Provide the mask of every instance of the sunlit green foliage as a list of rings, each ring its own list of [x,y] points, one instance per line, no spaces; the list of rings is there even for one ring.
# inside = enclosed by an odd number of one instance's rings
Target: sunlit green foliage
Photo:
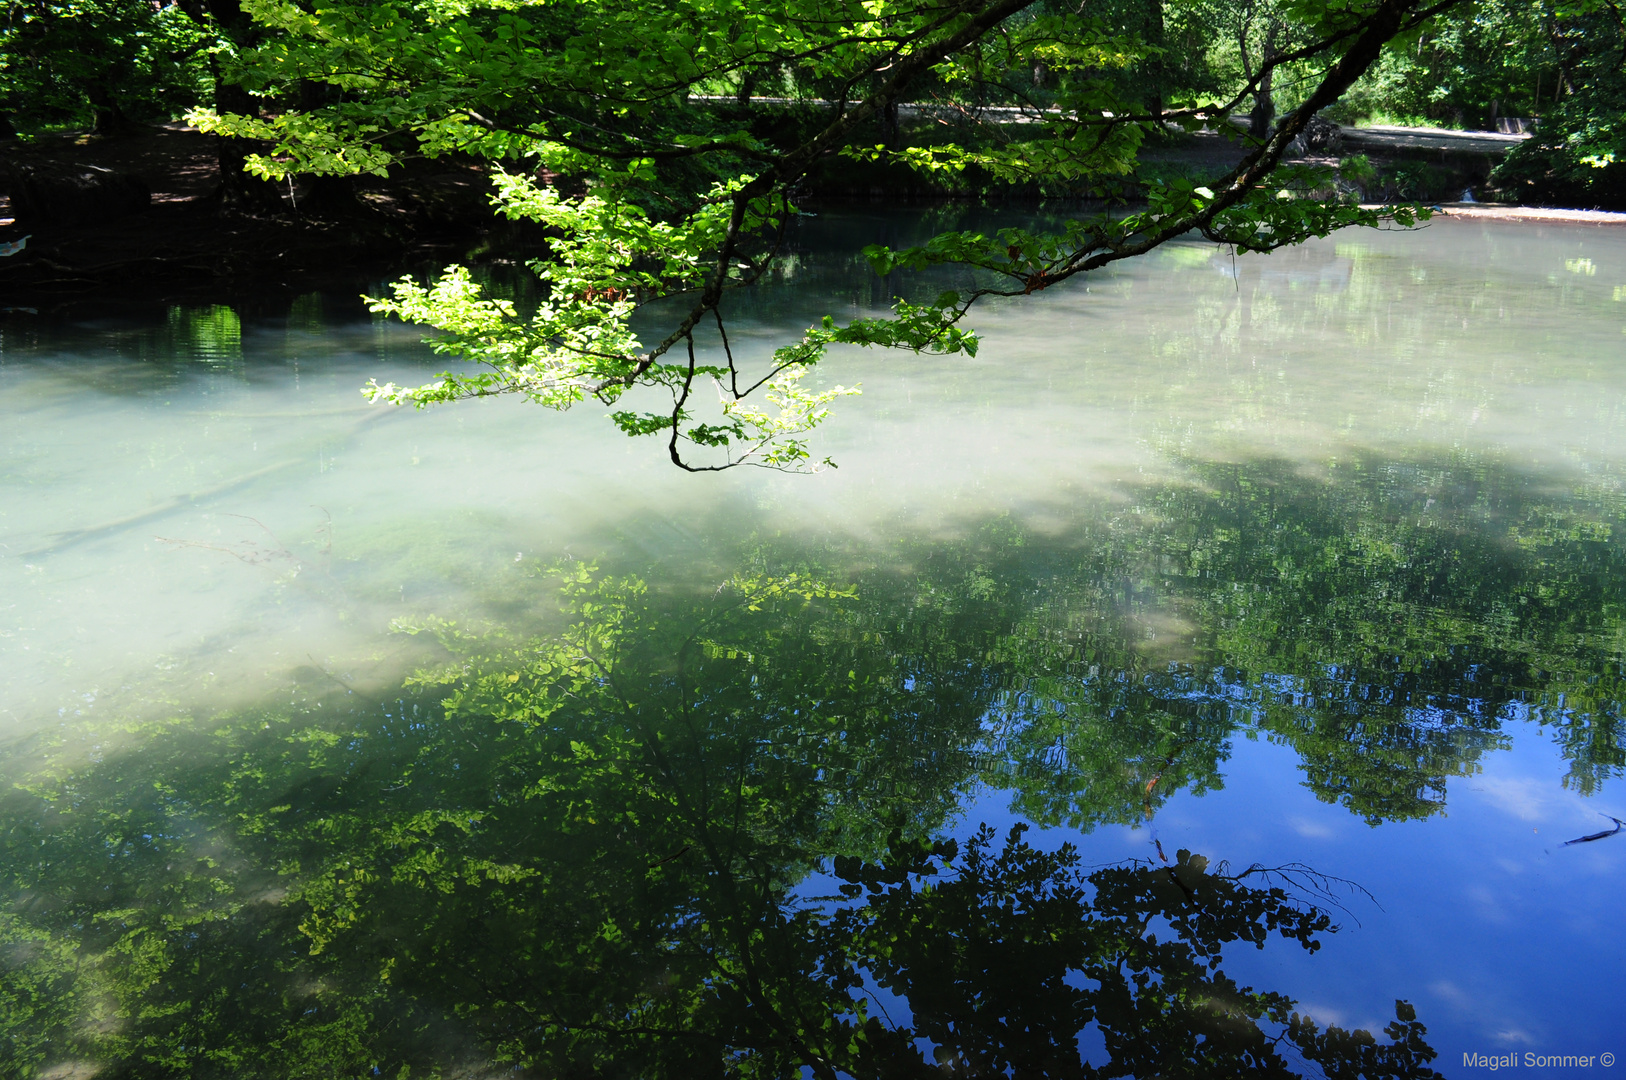
[[[1542,24],[1554,56],[1554,81],[1564,89],[1544,110],[1536,137],[1516,150],[1498,171],[1498,178],[1528,200],[1618,209],[1626,206],[1626,23],[1617,5],[1591,0],[1565,1],[1544,10]]]
[[[637,0],[299,5],[289,0],[255,0],[246,6],[266,33],[259,47],[241,50],[236,77],[260,95],[287,103],[274,112],[199,110],[193,120],[207,129],[267,146],[247,161],[257,175],[384,173],[407,155],[471,154],[493,167],[497,212],[547,226],[549,251],[536,264],[546,295],[530,319],[487,297],[455,266],[434,286],[404,280],[374,308],[441,329],[438,347],[475,365],[420,387],[371,387],[374,399],[416,405],[511,393],[559,409],[596,397],[625,433],[662,437],[675,464],[690,469],[811,466],[807,434],[848,387],[803,388],[831,344],[856,344],[955,355],[975,340],[957,326],[980,296],[1027,294],[1145,252],[1192,230],[1247,250],[1268,250],[1347,226],[1416,221],[1419,210],[1365,210],[1338,196],[1328,174],[1278,168],[1295,136],[1399,38],[1428,20],[1417,0],[1350,5],[1300,0],[1281,9],[1298,34],[1248,67],[1242,79],[1177,93],[1161,14],[1111,4],[1074,10],[1029,0],[969,0],[950,6],[810,0],[770,8],[724,0],[678,5]],[[993,182],[1099,188],[1135,173],[1141,144],[1176,125],[1195,129],[1218,121],[1285,63],[1315,72],[1297,110],[1258,135],[1240,166],[1208,184],[1151,182],[1146,213],[1086,215],[1063,233],[1000,243],[1005,259],[990,256],[988,239],[943,237],[933,255],[993,271],[972,290],[924,307],[900,304],[893,318],[814,324],[795,346],[740,352],[726,338],[724,295],[757,282],[780,247],[797,188],[811,171],[845,159],[931,174],[973,169]],[[1025,109],[994,136],[910,144],[899,124],[903,105],[956,109],[993,100]],[[734,104],[770,89],[807,102],[797,123],[775,129]],[[326,104],[297,104],[294,88],[329,87]],[[630,330],[634,318],[658,329],[648,342]],[[766,410],[744,404],[756,392],[770,399]]]
[[[1415,122],[1448,127],[1493,128],[1496,117],[1534,118],[1555,107],[1561,94],[1560,73],[1548,32],[1555,5],[1537,0],[1480,0],[1459,17],[1437,23],[1406,49],[1392,51],[1357,85],[1333,113],[1346,121],[1369,117],[1391,123]]]

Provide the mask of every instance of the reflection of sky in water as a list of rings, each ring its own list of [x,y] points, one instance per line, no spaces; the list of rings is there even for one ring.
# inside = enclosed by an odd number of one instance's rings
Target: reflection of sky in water
[[[979,313],[986,345],[977,360],[835,357],[831,381],[864,380],[866,396],[842,404],[824,447],[843,467],[815,478],[681,476],[589,412],[563,417],[496,402],[374,420],[355,394],[367,377],[420,380],[436,369],[408,330],[326,319],[312,297],[283,325],[218,308],[166,315],[161,326],[0,327],[0,741],[44,753],[54,730],[92,761],[142,738],[107,720],[263,702],[270,695],[387,688],[424,656],[421,640],[388,633],[392,619],[429,614],[530,626],[552,611],[521,571],[561,555],[642,564],[710,583],[735,569],[709,539],[728,526],[829,544],[833,563],[887,557],[895,536],[947,543],[1007,514],[1039,549],[1151,536],[1168,549],[1157,558],[1132,545],[1125,565],[1062,596],[1057,639],[1122,638],[1139,671],[1076,665],[1039,683],[1002,682],[983,721],[981,756],[992,761],[1044,715],[1118,708],[1233,728],[1209,791],[1160,790],[1153,823],[1099,825],[1081,840],[1086,865],[1189,849],[1233,865],[1301,863],[1369,889],[1313,956],[1288,943],[1226,950],[1228,973],[1295,997],[1318,1020],[1381,1030],[1399,997],[1416,1006],[1449,1077],[1465,1052],[1626,1053],[1613,1044],[1623,967],[1620,899],[1626,836],[1564,847],[1626,812],[1613,763],[1573,773],[1558,735],[1618,719],[1619,642],[1556,614],[1526,620],[1448,582],[1411,580],[1386,546],[1459,535],[1493,569],[1545,544],[1616,595],[1625,426],[1626,237],[1605,230],[1443,223],[1420,236],[1350,235],[1261,259],[1191,243],[1069,289]],[[1374,642],[1299,622],[1266,630],[1274,643],[1369,650],[1366,657],[1324,656],[1305,671],[1236,670],[1226,629],[1256,610],[1199,587],[1204,571],[1187,531],[1224,551],[1260,549],[1287,528],[1320,524],[1354,538],[1336,553],[1395,576],[1395,615],[1331,607],[1300,617],[1371,625]],[[1381,826],[1310,791],[1300,755],[1283,740],[1303,718],[1401,722],[1438,737],[1466,773],[1446,778],[1442,813]],[[786,262],[782,287],[741,303],[740,348],[767,348],[832,306],[842,318],[884,302],[881,285],[804,251]],[[1225,506],[1168,495],[1182,486],[1221,495],[1230,477],[1274,490],[1325,482],[1329,501],[1302,520],[1261,516],[1241,540]],[[1419,637],[1461,645],[1413,671],[1382,668],[1386,631],[1400,655]],[[959,822],[1014,823],[1009,793],[979,788]],[[812,225],[899,244],[905,225],[857,216]],[[1061,745],[1023,760],[1062,773],[1071,763]],[[1560,674],[1538,670],[1547,656],[1582,657]],[[1577,703],[1562,687],[1594,687],[1599,699]],[[904,684],[915,694],[937,687],[923,671]],[[1077,834],[1053,828],[1036,837],[1041,847]],[[1353,595],[1369,606],[1391,599],[1375,589]]]
[[[1300,784],[1299,760],[1291,749],[1239,736],[1225,765],[1225,788],[1196,797],[1181,792],[1158,811],[1154,832],[1171,858],[1180,847],[1230,861],[1236,870],[1255,862],[1270,866],[1298,862],[1361,885],[1376,902],[1346,894],[1342,928],[1311,955],[1287,946],[1228,951],[1225,969],[1242,983],[1278,989],[1300,998],[1300,1009],[1324,1021],[1379,1031],[1391,1017],[1394,998],[1415,1004],[1440,1057],[1433,1065],[1448,1076],[1462,1075],[1461,1052],[1595,1053],[1615,1049],[1626,949],[1620,930],[1620,884],[1626,868],[1626,844],[1601,842],[1564,847],[1564,841],[1611,826],[1598,810],[1623,810],[1609,797],[1587,800],[1559,787],[1562,766],[1536,731],[1515,729],[1510,748],[1485,757],[1481,774],[1450,781],[1447,813],[1429,820],[1370,828],[1341,808],[1321,802]],[[1149,828],[1103,827],[1081,842],[1086,863],[1124,858],[1157,859]],[[964,816],[1005,828],[1015,821],[998,791],[983,794]],[[1052,829],[1042,843],[1071,833]]]
[[[1608,799],[1588,800],[1560,787],[1553,757],[1539,732],[1510,726],[1511,746],[1485,759],[1482,773],[1450,782],[1448,811],[1429,821],[1369,827],[1339,807],[1318,800],[1300,782],[1300,761],[1291,749],[1239,732],[1225,765],[1225,787],[1201,796],[1177,794],[1146,824],[1101,827],[1086,836],[1061,828],[1031,832],[1033,845],[1050,851],[1065,841],[1079,845],[1086,867],[1129,859],[1161,866],[1156,840],[1170,861],[1181,847],[1231,864],[1229,871],[1300,864],[1342,878],[1365,892],[1333,885],[1339,933],[1326,935],[1313,955],[1279,940],[1259,952],[1240,946],[1227,950],[1224,970],[1241,984],[1297,996],[1299,1010],[1322,1023],[1379,1032],[1392,1018],[1395,998],[1410,1000],[1427,1025],[1439,1072],[1462,1077],[1461,1053],[1600,1053],[1614,1048],[1626,950],[1618,926],[1626,845],[1563,843],[1610,826],[1599,810],[1626,810]],[[1007,793],[983,787],[965,802],[955,834],[963,841],[983,823],[1003,834],[1026,818],[1009,810]],[[870,986],[893,1020],[907,1023],[908,1003]],[[1087,1059],[1100,1066],[1109,1059],[1096,1032],[1080,1041]],[[811,892],[830,891],[835,879],[820,875],[803,886]]]
[[[1085,837],[1061,827],[1036,833],[1037,846],[1080,843],[1086,865],[1131,858],[1155,863],[1183,848],[1231,863],[1233,872],[1255,863],[1269,867],[1298,863],[1349,881],[1370,893],[1342,892],[1341,931],[1324,939],[1314,955],[1278,943],[1260,954],[1241,947],[1227,953],[1226,971],[1240,982],[1299,996],[1301,1010],[1322,1022],[1381,1031],[1398,997],[1417,1005],[1446,1076],[1460,1075],[1460,1052],[1600,1053],[1612,1049],[1626,950],[1618,925],[1626,844],[1614,839],[1566,846],[1565,841],[1611,828],[1607,814],[1626,816],[1616,791],[1587,799],[1563,784],[1566,765],[1553,754],[1552,732],[1529,719],[1543,710],[1509,701],[1499,711],[1506,742],[1480,759],[1477,772],[1448,780],[1445,812],[1425,820],[1369,826],[1344,808],[1316,798],[1303,782],[1302,760],[1291,748],[1250,730],[1259,699],[1272,698],[1308,708],[1314,702],[1298,676],[1264,674],[1250,685],[1218,674],[1209,680],[1169,679],[1161,689],[1165,700],[1226,702],[1239,726],[1223,764],[1224,787],[1196,796],[1183,790],[1158,809],[1151,821],[1127,826],[1102,825]],[[984,822],[1003,832],[1025,818],[1011,809],[1007,792],[984,788],[964,807],[958,835]],[[1438,727],[1449,715],[1444,709],[1406,709],[1408,720]],[[1460,707],[1475,714],[1484,704],[1469,698]]]

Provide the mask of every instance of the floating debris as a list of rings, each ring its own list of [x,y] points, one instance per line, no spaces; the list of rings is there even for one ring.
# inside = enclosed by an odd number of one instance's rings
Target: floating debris
[[[1587,842],[1597,841],[1621,832],[1626,823],[1610,815],[1603,815],[1615,823],[1615,828],[1566,841],[1564,846]]]
[[[12,242],[0,244],[0,257],[7,257],[15,255],[24,250],[26,246],[27,240],[31,238],[31,234],[24,236],[17,240]]]

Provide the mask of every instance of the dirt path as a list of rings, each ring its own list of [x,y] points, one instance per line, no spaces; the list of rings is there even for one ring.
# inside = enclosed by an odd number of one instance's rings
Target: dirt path
[[[1399,153],[1410,151],[1438,151],[1499,156],[1505,154],[1529,138],[1530,134],[1508,134],[1479,131],[1462,131],[1433,128],[1409,128],[1389,126],[1343,127],[1342,134],[1344,149],[1352,151]]]
[[[1626,213],[1602,211],[1534,207],[1500,206],[1491,203],[1444,203],[1441,208],[1446,215],[1455,218],[1542,223],[1560,223],[1605,226],[1626,226]]]

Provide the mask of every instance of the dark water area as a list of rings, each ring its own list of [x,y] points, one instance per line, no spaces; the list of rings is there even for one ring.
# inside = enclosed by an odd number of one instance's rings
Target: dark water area
[[[1354,233],[1262,258],[1189,243],[1083,285],[984,312],[976,360],[835,355],[824,378],[865,384],[818,446],[842,467],[816,476],[684,476],[597,416],[486,402],[410,415],[370,409],[356,391],[369,378],[421,381],[439,368],[415,330],[359,317],[344,298],[305,297],[284,315],[207,305],[119,318],[0,323],[0,1077],[355,1077],[1472,1076],[1510,1057],[1523,1076],[1609,1075],[1621,1040],[1626,729],[1626,239],[1604,230],[1445,222],[1417,234]],[[809,220],[771,286],[734,310],[740,350],[770,349],[828,310],[841,318],[938,282],[873,282],[832,241],[904,237],[922,221],[855,214]]]

